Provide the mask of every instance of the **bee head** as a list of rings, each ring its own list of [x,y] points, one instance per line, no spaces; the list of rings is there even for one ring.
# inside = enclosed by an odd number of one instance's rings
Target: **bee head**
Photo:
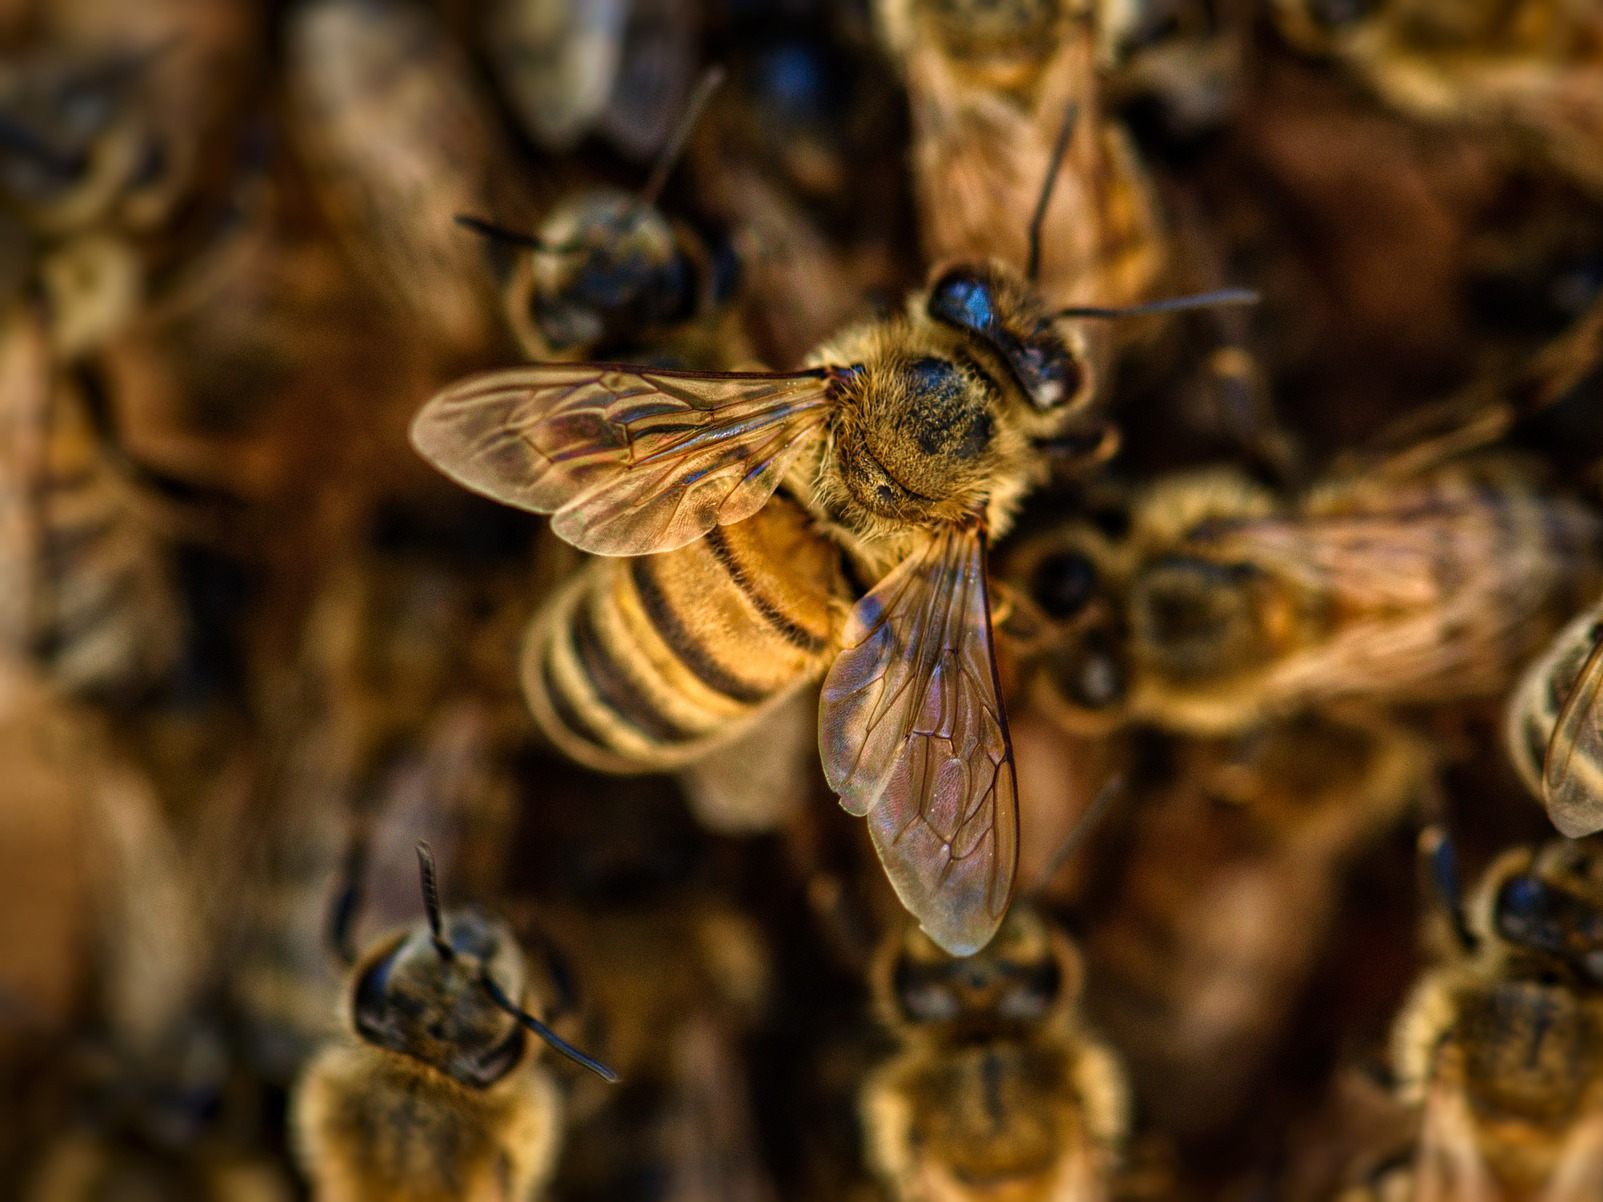
[[[619,189],[593,189],[566,198],[549,213],[539,229],[531,261],[532,293],[529,302],[533,319],[547,342],[558,351],[613,342],[688,316],[695,304],[694,283],[680,253],[672,225],[655,206]]]
[[[515,1019],[497,1004],[482,982],[488,977],[509,997],[521,997],[525,987],[523,967],[510,931],[500,922],[470,909],[445,914],[438,942],[429,925],[420,923],[384,942],[357,968],[352,1006],[356,1033],[366,1041],[414,1058],[469,1087],[484,1088],[501,1079],[523,1060],[526,1035]]]
[[[97,218],[113,203],[128,201],[150,207],[168,191],[167,178],[175,169],[175,148],[164,143],[146,121],[142,89],[151,62],[165,47],[144,48],[88,57],[40,56],[20,62],[0,80],[0,192],[52,224],[70,226]]]
[[[1029,906],[1015,906],[991,942],[982,950],[965,958],[947,955],[921,930],[911,929],[895,943],[880,967],[881,1008],[895,1025],[958,1033],[977,1028],[987,1030],[1040,1023],[1070,1005],[1078,991],[1080,972],[1078,955],[1066,939]]]
[[[358,1036],[368,1042],[419,1061],[471,1088],[486,1088],[507,1075],[524,1059],[527,1032],[533,1032],[558,1052],[612,1082],[618,1079],[613,1071],[571,1045],[524,1008],[520,1000],[528,990],[526,962],[507,925],[472,909],[441,914],[433,857],[426,843],[417,845],[427,921],[384,941],[357,965],[353,975],[352,1022]],[[561,992],[564,974],[553,973]]]
[[[1521,951],[1564,964],[1594,986],[1603,987],[1603,870],[1603,860],[1589,844],[1554,842],[1535,855],[1523,850],[1507,855],[1491,868],[1484,890],[1482,920],[1496,938]]]
[[[923,304],[929,318],[961,333],[981,348],[985,358],[993,360],[1028,400],[1033,409],[1043,414],[1079,409],[1089,394],[1081,357],[1073,353],[1056,326],[1053,316],[1046,311],[1027,284],[1011,271],[998,264],[959,264],[940,271],[933,277]]]

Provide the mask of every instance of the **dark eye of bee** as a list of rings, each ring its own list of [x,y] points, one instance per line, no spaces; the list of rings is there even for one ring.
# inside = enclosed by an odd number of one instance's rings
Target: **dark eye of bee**
[[[1030,584],[1030,595],[1049,616],[1060,620],[1073,617],[1081,611],[1093,596],[1098,580],[1096,569],[1087,557],[1077,552],[1065,551],[1046,556],[1035,567]]]
[[[926,306],[930,317],[947,325],[968,331],[988,346],[1038,409],[1049,410],[1074,398],[1080,388],[1080,369],[1064,344],[1045,324],[1036,330],[1014,331],[999,316],[993,282],[972,268],[956,268],[946,273],[932,286]]]
[[[989,334],[996,323],[994,300],[989,282],[960,271],[953,271],[942,277],[932,288],[927,308],[930,315],[940,321],[984,335]]]
[[[370,1039],[382,1040],[387,1033],[388,981],[394,958],[393,954],[380,959],[366,972],[358,983],[354,1000],[355,1022],[358,1030]]]
[[[1499,891],[1494,912],[1497,931],[1505,938],[1522,946],[1559,955],[1590,971],[1603,950],[1603,913],[1579,897],[1553,888],[1535,876],[1524,874],[1508,880]]]

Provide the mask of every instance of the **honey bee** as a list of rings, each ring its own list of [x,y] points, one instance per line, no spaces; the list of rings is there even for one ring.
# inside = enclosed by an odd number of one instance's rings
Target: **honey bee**
[[[292,1116],[299,1155],[319,1199],[531,1199],[539,1195],[553,1167],[562,1125],[562,1102],[553,1076],[534,1060],[531,1032],[557,1051],[608,1080],[616,1080],[611,1070],[571,1045],[525,1008],[540,990],[506,923],[470,909],[441,914],[431,854],[422,843],[418,849],[427,922],[389,935],[368,949],[352,968],[344,1007],[350,1035],[314,1058],[297,1087]]]
[[[1444,963],[1426,973],[1400,1015],[1394,1031],[1393,1056],[1402,1096],[1421,1108],[1419,1143],[1412,1170],[1412,1198],[1483,1202],[1512,1197],[1574,1202],[1596,1197],[1603,1186],[1603,1064],[1596,1035],[1603,1018],[1598,930],[1603,926],[1603,862],[1592,844],[1554,842],[1540,848],[1516,848],[1499,857],[1483,875],[1466,914],[1447,896],[1457,945]]]
[[[0,604],[0,635],[5,653],[37,665],[55,686],[69,693],[103,697],[135,695],[161,681],[179,660],[186,617],[171,572],[167,546],[140,507],[138,492],[96,419],[91,381],[56,364],[42,318],[24,307],[6,314],[0,337],[0,449],[0,549],[7,586]]]
[[[890,940],[875,961],[874,986],[881,1018],[896,1035],[899,1050],[866,1078],[861,1097],[869,1160],[895,1197],[908,1202],[953,1202],[970,1199],[1058,1199],[1078,1202],[1106,1198],[1128,1124],[1124,1079],[1112,1052],[1084,1029],[1074,1011],[1084,976],[1081,958],[1065,936],[1031,907],[1014,908],[988,948],[974,956],[953,959],[916,930]]]
[[[413,444],[425,458],[463,486],[521,508],[552,515],[553,532],[584,551],[618,558],[680,552],[705,536],[709,558],[724,557],[735,538],[752,547],[772,534],[732,534],[781,488],[850,560],[851,570],[874,584],[816,662],[830,661],[820,707],[820,748],[826,776],[850,813],[870,817],[870,832],[897,893],[942,946],[962,952],[982,947],[1006,911],[1016,864],[1016,784],[993,654],[985,566],[987,539],[1006,530],[1018,501],[1046,473],[1052,446],[1082,418],[1080,363],[1058,332],[1058,319],[1116,310],[1049,310],[1025,278],[995,262],[941,268],[901,315],[850,328],[814,352],[800,371],[703,373],[601,364],[539,364],[469,377],[431,399],[412,424]],[[639,763],[642,739],[617,748],[643,768],[660,767],[662,744],[697,745],[713,705],[735,714],[775,695],[777,683],[726,657],[695,663],[699,635],[673,639],[652,672],[683,667],[724,696],[663,714],[641,689],[637,651],[605,653],[603,639],[622,633],[621,621],[585,630],[590,619],[617,617],[629,594],[599,603],[600,569],[566,601],[576,620],[570,665],[591,674],[583,688],[626,719],[599,731],[577,710],[556,725],[592,745],[634,725],[658,756]],[[725,566],[724,614],[775,628],[762,599]],[[663,581],[650,565],[626,569],[641,601]],[[546,655],[554,685],[530,690],[556,699],[576,691]],[[1242,302],[1247,295],[1221,295],[1157,303],[1165,307]],[[815,624],[791,652],[823,650]],[[666,623],[652,618],[635,626],[649,637]],[[770,628],[763,637],[784,643],[791,632]]]
[[[1191,733],[1226,734],[1278,713],[1352,698],[1390,705],[1495,697],[1568,611],[1597,585],[1603,525],[1589,507],[1547,490],[1512,460],[1465,460],[1416,471],[1335,474],[1291,502],[1227,469],[1184,474],[1154,483],[1134,498],[1126,529],[1110,535],[1090,521],[1060,531],[1017,562],[1015,578],[1066,636],[1043,653],[1038,689],[1048,709],[1073,729],[1104,730],[1132,718]]]
[[[1504,738],[1513,763],[1531,792],[1542,799],[1555,826],[1566,836],[1578,838],[1603,829],[1603,736],[1599,729],[1599,691],[1603,673],[1603,606],[1593,606],[1566,625],[1525,671],[1509,699]]]
[[[50,301],[57,344],[67,354],[94,347],[144,306],[161,300],[211,257],[236,212],[245,165],[242,104],[253,78],[254,27],[250,8],[234,0],[202,5],[189,0],[158,0],[131,8],[65,0],[42,13],[36,39],[0,71],[0,204],[28,234],[32,274]]]
[[[591,187],[564,195],[544,216],[536,233],[526,236],[475,217],[458,217],[460,223],[494,240],[526,248],[507,281],[503,300],[507,321],[526,353],[537,359],[614,354],[630,348],[660,347],[667,337],[673,350],[729,363],[740,361],[740,334],[731,321],[716,321],[734,290],[739,265],[727,238],[666,214],[657,204],[689,135],[723,73],[713,69],[704,76],[648,182],[637,196],[613,187]]]
[[[1547,0],[1511,5],[1490,0],[1279,0],[1272,8],[1284,34],[1300,47],[1335,56],[1394,107],[1427,120],[1465,124],[1500,135],[1507,149],[1521,151],[1529,147],[1594,191],[1603,184],[1598,151],[1603,133],[1603,108],[1598,87],[1603,77],[1603,18],[1593,5]]]
[[[933,0],[882,0],[874,6],[880,33],[906,80],[913,121],[913,176],[927,261],[1000,259],[1039,279],[1041,294],[1053,304],[1079,304],[1089,295],[1113,305],[1129,305],[1147,294],[1167,268],[1167,244],[1155,195],[1124,131],[1104,116],[1097,66],[1097,29],[1089,7],[1071,0],[1036,0],[1004,5]],[[1102,387],[1115,349],[1110,326],[1075,321],[1062,332],[1082,359],[1082,382],[1089,388]],[[999,215],[1029,212],[1036,203],[1040,228],[1050,232],[1045,245]],[[1056,187],[1038,194],[1038,182],[1056,160],[1065,164]]]
[[[489,164],[506,161],[466,62],[426,10],[408,0],[316,0],[292,13],[288,37],[287,83],[296,142],[311,170],[313,189],[349,256],[372,288],[403,313],[425,320],[448,351],[483,347],[494,325],[495,303],[488,274],[475,246],[454,229],[452,215],[485,207]]]
[[[875,815],[875,837],[904,901],[948,944],[971,950],[983,945],[1007,908],[1016,853],[1012,764],[991,655],[984,563],[986,534],[1004,526],[1042,461],[1034,445],[1074,419],[1063,405],[1076,366],[1043,307],[1005,268],[957,268],[939,277],[904,317],[850,331],[799,372],[702,374],[586,365],[537,365],[468,379],[431,400],[414,423],[413,441],[425,457],[464,485],[503,501],[553,515],[554,532],[584,550],[617,557],[681,551],[716,562],[735,540],[749,547],[821,521],[879,583],[855,610],[827,684],[819,721],[826,772],[850,811]],[[581,587],[596,597],[602,571],[661,591],[656,560],[599,570],[571,593],[573,663],[589,669],[592,691],[653,743],[696,744],[709,728],[663,719],[636,691],[636,652],[608,656],[590,623],[598,604],[578,605]],[[774,603],[746,593],[737,565],[720,591],[727,614],[757,617],[768,643],[791,646],[791,663],[823,662],[831,648],[828,626],[815,620],[796,633],[769,619]],[[773,694],[773,680],[720,672],[710,684],[742,708]],[[803,504],[790,519],[759,514],[784,479]],[[693,642],[679,638],[670,658],[684,662]],[[919,767],[949,766],[930,787]],[[942,725],[928,705],[963,720]],[[816,583],[800,594],[819,609]]]
[[[0,80],[0,195],[33,226],[58,234],[115,218],[119,204],[141,209],[140,180],[158,150],[137,98],[159,48],[146,47],[100,54],[63,52],[54,48],[13,62]]]

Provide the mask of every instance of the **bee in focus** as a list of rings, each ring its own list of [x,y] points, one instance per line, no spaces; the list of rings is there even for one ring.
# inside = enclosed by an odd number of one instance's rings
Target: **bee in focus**
[[[1027,279],[998,262],[940,268],[900,315],[850,328],[815,351],[800,371],[704,373],[602,364],[538,364],[470,377],[431,399],[412,424],[412,442],[424,457],[460,484],[508,504],[552,515],[552,531],[581,550],[620,558],[683,552],[724,559],[733,538],[755,547],[770,536],[733,535],[781,490],[846,554],[852,574],[872,586],[818,658],[791,657],[800,668],[829,666],[820,707],[820,749],[826,776],[850,813],[870,817],[870,832],[897,893],[941,945],[959,953],[983,947],[1006,911],[1016,864],[1016,784],[994,660],[985,574],[986,541],[1006,531],[1019,500],[1044,476],[1062,438],[1083,425],[1081,365],[1058,329],[1064,318],[1117,310],[1049,310]],[[584,624],[607,607],[571,601],[573,664],[588,678],[578,683],[627,720],[586,730],[578,706],[559,716],[567,738],[605,744],[608,732],[632,725],[663,752],[633,766],[650,770],[704,740],[711,726],[674,719],[712,712],[700,698],[680,714],[658,714],[635,650],[595,653],[621,626],[601,635]],[[782,691],[758,664],[694,663],[695,636],[669,639],[664,654],[749,711]],[[735,623],[751,613],[776,628],[760,593],[724,564],[734,588],[720,588],[720,602]],[[1166,308],[1251,301],[1246,294],[1158,302]],[[653,566],[631,571],[631,583],[647,605]],[[666,629],[670,606],[634,626]],[[562,708],[563,682],[553,675],[549,712]],[[818,643],[817,626],[801,631],[806,644]]]
[[[1500,856],[1484,874],[1465,914],[1459,911],[1452,887],[1453,871],[1439,869],[1457,942],[1449,957],[1422,978],[1395,1025],[1393,1057],[1402,1095],[1420,1107],[1420,1134],[1412,1171],[1412,1198],[1477,1202],[1518,1198],[1581,1202],[1603,1192],[1603,934],[1603,859],[1592,844],[1557,841],[1538,848],[1518,848]]]
[[[92,378],[57,365],[42,318],[23,306],[5,315],[0,330],[0,527],[0,575],[7,583],[0,601],[0,647],[7,655],[36,664],[54,685],[70,693],[104,697],[136,695],[163,680],[178,662],[186,619],[172,574],[167,546],[140,508],[138,491],[98,418]]]
[[[732,247],[724,236],[667,213],[658,205],[684,144],[722,74],[715,69],[704,76],[672,139],[641,192],[633,195],[615,187],[595,186],[565,194],[547,211],[534,235],[524,235],[474,217],[458,217],[460,223],[494,240],[527,249],[510,274],[503,295],[507,321],[526,353],[537,359],[612,355],[662,345],[693,358],[711,358],[719,365],[740,361],[741,336],[726,308],[736,286],[739,265]]]
[[[1134,719],[1193,733],[1237,732],[1271,715],[1348,699],[1392,705],[1494,697],[1599,579],[1603,525],[1589,507],[1546,489],[1518,463],[1486,460],[1450,463],[1422,472],[1335,475],[1290,502],[1228,469],[1173,476],[1144,488],[1117,523],[1068,523],[1015,561],[1012,577],[1063,634],[1041,654],[1038,692],[1046,708],[1071,728],[1096,731]]]
[[[602,557],[589,562],[536,612],[525,641],[520,665],[524,691],[542,732],[569,757],[598,770],[617,772],[673,769],[696,763],[729,741],[732,729],[748,727],[825,670],[851,600],[837,546],[814,531],[809,513],[782,492],[749,519],[710,531],[706,537],[674,551],[633,558]]]
[[[1083,1028],[1075,1012],[1084,977],[1081,958],[1065,935],[1031,907],[1015,908],[985,951],[965,958],[949,957],[918,930],[894,937],[881,951],[874,969],[875,996],[882,1019],[897,1037],[898,1051],[866,1078],[860,1098],[870,1162],[896,1198],[905,1202],[962,1202],[996,1199],[1090,1202],[1106,1198],[1127,1124],[1125,1086],[1114,1055]]]
[[[508,161],[467,61],[428,11],[408,0],[314,0],[293,11],[288,31],[286,75],[294,140],[310,170],[312,189],[349,256],[372,288],[402,312],[420,319],[447,350],[482,349],[495,326],[495,302],[478,248],[453,228],[452,215],[485,207],[491,165]]]
[[[505,923],[470,909],[441,914],[429,849],[418,846],[427,921],[379,940],[352,965],[344,1006],[349,1035],[314,1058],[297,1087],[292,1116],[298,1154],[321,1202],[369,1199],[530,1199],[538,1197],[554,1165],[562,1123],[561,1100],[554,1077],[536,1061],[531,1032],[557,1051],[611,1081],[611,1070],[570,1045],[526,1009],[539,995],[532,969]]]
[[[1277,0],[1272,9],[1283,33],[1298,47],[1338,58],[1394,107],[1423,119],[1469,125],[1496,135],[1510,151],[1537,154],[1593,191],[1603,187],[1603,89],[1603,14],[1594,5],[1555,0],[1528,0],[1514,5],[1497,0]]]

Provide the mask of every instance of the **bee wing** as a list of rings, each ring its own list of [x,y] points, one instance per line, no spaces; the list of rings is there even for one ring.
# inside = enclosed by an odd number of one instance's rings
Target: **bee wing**
[[[634,555],[671,550],[691,542],[716,525],[736,523],[755,513],[771,496],[802,440],[822,423],[833,377],[826,369],[795,373],[695,373],[595,364],[538,364],[466,378],[434,397],[415,418],[411,433],[413,444],[425,458],[462,485],[509,505],[553,515],[553,532],[583,550],[602,555]]]
[[[820,707],[819,743],[825,774],[849,813],[868,817],[874,845],[902,902],[937,943],[953,954],[970,954],[990,941],[1009,905],[1017,863],[1017,797],[1014,765],[995,664],[986,587],[984,536],[975,528],[948,530],[902,563],[857,604],[846,627],[843,647],[824,683]]]
[[[1583,665],[1558,716],[1544,759],[1542,782],[1543,801],[1555,826],[1567,837],[1579,838],[1603,829],[1603,701],[1603,639],[1599,639]]]

